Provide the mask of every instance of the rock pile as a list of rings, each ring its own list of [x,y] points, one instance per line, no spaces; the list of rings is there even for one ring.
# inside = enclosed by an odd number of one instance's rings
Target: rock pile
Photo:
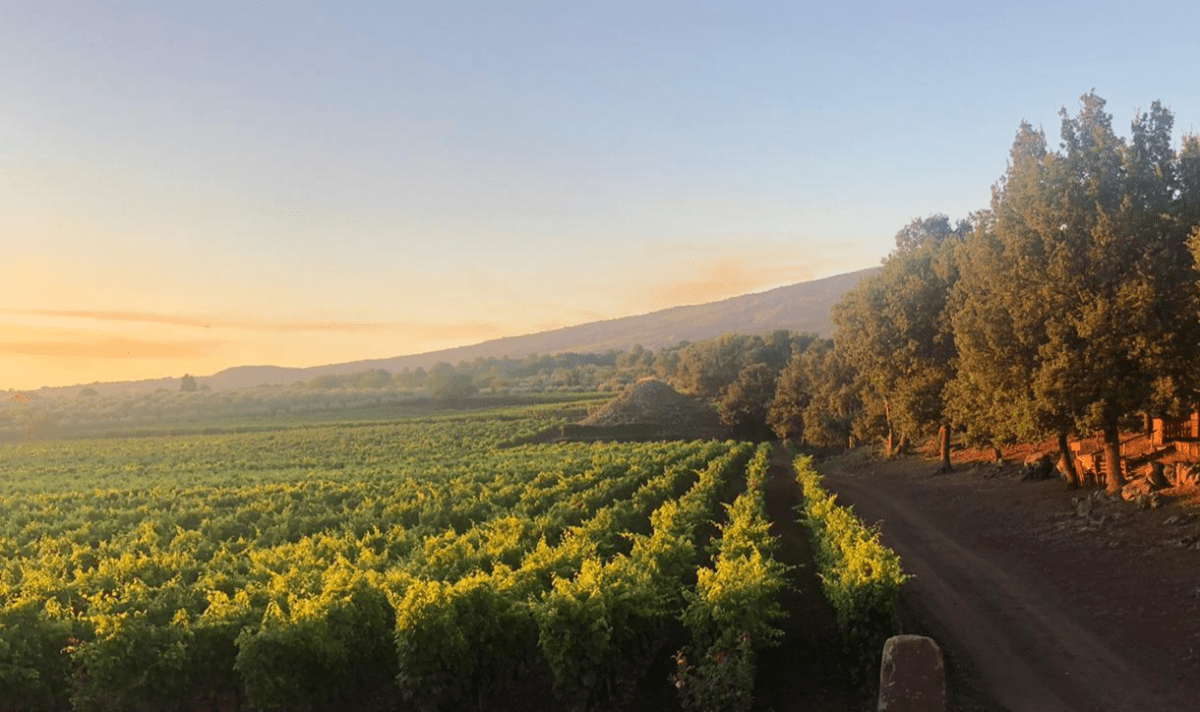
[[[1138,478],[1117,495],[1110,495],[1100,489],[1071,499],[1072,509],[1058,513],[1056,528],[1065,531],[1073,530],[1078,533],[1101,532],[1101,538],[1110,547],[1117,547],[1123,543],[1138,542],[1149,544],[1153,547],[1164,546],[1200,550],[1200,513],[1185,511],[1165,516],[1151,510],[1159,510],[1170,502],[1153,490],[1148,479]],[[1159,526],[1166,530],[1166,538],[1160,538],[1162,534],[1147,528]]]
[[[630,424],[651,424],[660,426],[663,438],[681,438],[694,439],[727,437],[727,433],[714,409],[697,399],[681,394],[665,383],[649,377],[627,387],[620,395],[581,421],[581,425],[605,427]]]

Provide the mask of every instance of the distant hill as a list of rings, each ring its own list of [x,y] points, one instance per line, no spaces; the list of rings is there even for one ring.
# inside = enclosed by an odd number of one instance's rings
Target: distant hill
[[[685,341],[699,341],[730,333],[759,334],[782,329],[831,335],[833,328],[830,316],[832,306],[863,278],[877,273],[880,268],[872,268],[700,305],[674,307],[642,315],[600,321],[527,335],[500,338],[473,345],[412,355],[303,368],[267,366],[240,366],[197,379],[218,391],[267,384],[284,384],[313,378],[318,375],[351,373],[368,369],[383,369],[393,372],[420,367],[427,368],[441,361],[454,364],[478,358],[520,357],[568,352],[591,353],[626,350],[638,344],[651,351]],[[93,384],[48,389],[42,393],[75,395],[79,388],[89,385],[103,395],[124,391],[150,391],[162,387],[178,389],[179,379],[154,379],[141,381]]]

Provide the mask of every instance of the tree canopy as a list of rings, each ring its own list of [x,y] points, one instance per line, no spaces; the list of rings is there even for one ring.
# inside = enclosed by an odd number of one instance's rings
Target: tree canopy
[[[864,281],[835,307],[833,318],[839,329],[835,339],[839,353],[856,372],[865,397],[884,404],[884,424],[890,441],[897,436],[924,436],[943,425],[946,417],[944,398],[945,387],[954,374],[955,346],[947,309],[949,290],[957,279],[956,251],[969,226],[964,220],[953,230],[945,214],[914,220],[896,235],[897,249],[885,260],[883,272]]]
[[[1011,151],[1008,171],[994,189],[991,210],[965,248],[954,300],[953,326],[959,345],[959,377],[953,389],[954,414],[967,429],[1003,440],[1059,434],[1103,432],[1110,490],[1121,485],[1118,450],[1120,420],[1138,412],[1168,413],[1195,403],[1196,378],[1188,361],[1200,343],[1195,261],[1187,250],[1188,213],[1195,210],[1194,198],[1185,198],[1178,179],[1181,163],[1171,146],[1172,115],[1158,102],[1133,120],[1131,141],[1117,136],[1100,96],[1084,94],[1077,116],[1062,110],[1061,149],[1049,151],[1043,133],[1023,123]]]
[[[1077,114],[1061,110],[1060,147],[1051,149],[1043,132],[1023,122],[1017,130],[1005,174],[994,184],[990,206],[954,223],[943,214],[913,220],[896,234],[896,245],[877,276],[863,281],[834,308],[834,344],[793,359],[780,377],[769,420],[781,438],[830,441],[846,429],[864,438],[923,437],[940,428],[946,444],[951,426],[976,443],[994,445],[1057,436],[1069,466],[1068,435],[1104,434],[1109,489],[1120,487],[1119,429],[1131,416],[1176,414],[1199,404],[1200,378],[1190,359],[1200,348],[1200,273],[1200,138],[1185,135],[1176,151],[1172,136],[1174,117],[1159,101],[1133,118],[1128,139],[1117,134],[1102,98],[1092,92],[1082,96]]]

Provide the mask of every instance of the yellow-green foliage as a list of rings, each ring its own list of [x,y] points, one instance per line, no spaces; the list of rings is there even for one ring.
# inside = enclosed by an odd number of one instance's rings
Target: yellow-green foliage
[[[810,457],[799,457],[794,463],[804,499],[804,523],[812,532],[817,551],[816,556],[824,592],[835,608],[842,631],[851,638],[876,632],[879,626],[894,626],[896,603],[901,585],[909,578],[902,570],[899,556],[880,543],[877,529],[867,526],[848,508],[837,504],[836,497],[823,488],[820,476],[812,468]]]
[[[778,601],[778,594],[786,584],[787,567],[771,557],[776,544],[765,509],[764,487],[771,446],[763,443],[758,448],[746,469],[746,490],[727,509],[727,519],[721,529],[712,566],[698,569],[695,591],[687,593],[688,605],[681,618],[691,633],[692,645],[677,654],[675,681],[684,709],[709,711],[748,711],[753,700],[755,658],[758,650],[774,644],[781,633],[773,624],[785,615]]]
[[[678,499],[663,501],[650,516],[652,530],[649,535],[634,534],[631,552],[604,562],[593,556],[584,560],[573,578],[554,577],[553,588],[532,605],[540,632],[540,648],[553,676],[556,691],[565,707],[601,708],[610,687],[645,667],[670,619],[678,618],[684,602],[685,580],[697,570],[697,531],[713,516],[721,491],[750,455],[750,446],[742,444],[729,447],[727,452],[709,462],[690,489]]]
[[[665,621],[679,615],[683,591],[698,565],[696,531],[717,511],[718,492],[749,454],[737,443],[608,443],[505,446],[512,433],[536,428],[536,415],[444,420],[223,435],[0,445],[0,710],[158,710],[246,704],[260,710],[368,709],[367,703],[402,694],[430,709],[462,709],[466,699],[495,708],[516,708],[507,698],[485,699],[490,691],[549,694],[554,645],[542,650],[534,605],[553,597],[590,626],[614,625],[607,648],[571,630],[572,647],[619,662],[625,640],[657,640],[658,621],[647,627],[644,613]],[[619,583],[632,598],[571,607],[605,588],[600,583]],[[598,683],[567,675],[564,682],[593,689]]]
[[[699,568],[695,593],[689,595],[690,605],[684,617],[696,640],[708,646],[715,644],[730,644],[748,634],[757,648],[770,644],[778,633],[770,624],[782,614],[774,598],[785,584],[786,567],[771,556],[777,542],[770,532],[770,523],[766,515],[763,488],[765,472],[769,461],[770,446],[764,444],[759,447],[747,470],[747,489],[730,505],[726,505],[728,517],[721,529],[712,566]]]
[[[522,669],[534,654],[537,632],[528,601],[530,591],[521,590],[510,569],[500,565],[491,575],[478,571],[453,583],[424,580],[415,581],[401,594],[393,597],[396,615],[394,636],[398,658],[398,681],[401,694],[419,710],[468,709],[485,695],[495,698],[503,696],[513,684],[521,682]]]

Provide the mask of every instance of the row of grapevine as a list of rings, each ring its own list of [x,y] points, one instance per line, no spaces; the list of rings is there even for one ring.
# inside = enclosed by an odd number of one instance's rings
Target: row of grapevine
[[[224,485],[196,486],[172,482],[172,472],[166,469],[150,482],[138,482],[127,488],[95,489],[86,478],[79,478],[76,491],[0,495],[0,538],[30,558],[47,554],[36,545],[40,542],[64,539],[94,548],[110,543],[127,550],[132,542],[122,539],[143,538],[145,525],[150,524],[160,539],[172,539],[179,530],[198,532],[204,540],[264,548],[293,543],[306,536],[333,531],[350,532],[360,537],[375,527],[383,531],[402,526],[418,545],[424,536],[451,528],[461,532],[481,521],[519,509],[521,515],[545,520],[546,527],[571,521],[563,512],[573,509],[583,511],[600,490],[586,491],[597,486],[610,487],[615,476],[638,477],[638,462],[665,463],[664,458],[688,456],[691,452],[678,446],[647,445],[621,446],[573,445],[550,450],[522,448],[469,457],[447,466],[425,457],[400,458],[386,475],[363,474],[354,480],[333,480],[328,471],[300,472],[290,468],[272,472],[273,482],[242,484],[234,471]],[[531,479],[530,469],[540,473]]]
[[[220,487],[297,480],[316,474],[326,479],[345,482],[382,477],[392,478],[398,470],[417,464],[425,475],[430,467],[455,466],[472,457],[494,458],[504,452],[507,443],[523,440],[549,430],[555,431],[567,421],[553,408],[524,408],[502,417],[493,412],[374,423],[307,426],[273,431],[210,435],[199,434],[165,437],[114,438],[0,444],[0,496],[15,494],[146,489],[165,484]]]
[[[589,520],[565,530],[556,545],[549,545],[545,536],[509,541],[527,549],[516,568],[503,561],[510,553],[510,548],[490,549],[493,558],[456,579],[439,575],[445,572],[413,565],[406,574],[383,581],[382,592],[389,604],[389,626],[381,628],[378,617],[355,631],[354,638],[370,649],[395,642],[389,654],[377,654],[353,667],[357,675],[370,668],[376,682],[398,675],[399,691],[417,709],[462,709],[483,700],[512,698],[537,687],[529,682],[539,665],[537,655],[538,630],[533,623],[530,605],[557,576],[569,576],[579,571],[585,559],[608,546],[665,498],[682,482],[695,478],[694,468],[725,448],[713,443],[671,463],[652,479],[645,480],[631,496],[599,509]],[[240,639],[239,670],[255,669],[247,679],[247,694],[254,707],[265,709],[298,709],[314,697],[307,684],[317,679],[320,689],[380,689],[379,685],[350,687],[351,679],[330,678],[328,665],[323,676],[294,667],[288,660],[303,656],[313,640],[295,636],[293,629],[302,630],[327,617],[320,615],[290,616],[280,608],[273,624]],[[298,648],[266,660],[254,651],[263,637],[273,641],[272,650],[287,651],[290,643]],[[300,608],[326,606],[318,596]],[[297,609],[296,595],[292,595],[290,610]]]
[[[715,543],[716,555],[711,566],[699,569],[694,591],[688,592],[688,605],[682,617],[691,635],[691,646],[676,655],[677,670],[675,680],[684,709],[708,712],[729,711],[748,712],[753,701],[756,656],[759,651],[776,643],[781,632],[773,625],[786,615],[777,600],[787,582],[787,567],[773,558],[776,541],[771,532],[765,506],[765,483],[770,464],[771,445],[761,444],[746,469],[746,490],[727,509],[727,517]]]
[[[721,453],[711,446],[705,449],[711,459],[700,473],[677,467],[584,525],[572,530],[555,547],[541,541],[516,570],[498,565],[491,576],[480,574],[453,583],[424,580],[413,582],[395,606],[401,689],[405,699],[422,711],[527,706],[553,689],[562,708],[592,707],[614,688],[626,687],[631,670],[618,670],[620,660],[640,659],[636,652],[658,638],[657,633],[675,611],[669,594],[680,587],[679,579],[691,570],[685,557],[676,556],[684,566],[657,566],[655,557],[671,551],[664,540],[685,541],[692,552],[695,528],[713,514],[716,493],[744,458],[742,445]],[[629,553],[612,548],[616,538],[633,539]],[[649,513],[650,534],[637,533],[637,522]],[[684,495],[673,499],[675,490],[690,480],[694,481]]]
[[[680,616],[684,602],[683,592],[695,582],[700,528],[713,518],[727,482],[741,471],[751,450],[749,445],[739,445],[710,463],[690,490],[678,499],[665,501],[651,516],[652,532],[648,535],[634,534],[631,552],[606,561],[594,556],[584,561],[578,574],[571,578],[555,577],[553,588],[533,611],[540,630],[540,645],[554,677],[556,693],[568,709],[595,709],[609,702],[613,690],[627,689],[659,651],[665,629]]]
[[[804,523],[812,533],[824,592],[836,610],[839,626],[849,640],[861,639],[896,629],[896,606],[901,586],[909,577],[902,571],[899,557],[879,541],[879,530],[865,525],[850,508],[838,505],[835,496],[825,490],[808,457],[798,457],[794,463],[804,500]]]
[[[554,687],[568,704],[596,705],[633,672],[624,654],[651,644],[658,629],[682,613],[682,592],[695,582],[701,526],[714,516],[723,487],[750,455],[748,447],[725,443],[584,444],[498,448],[499,433],[484,423],[480,446],[466,438],[469,422],[446,428],[430,424],[307,429],[302,438],[288,432],[160,439],[33,444],[0,450],[0,707],[6,710],[332,709],[389,707],[406,692],[413,708],[472,709],[517,697],[533,705]],[[572,667],[575,652],[591,666]]]

